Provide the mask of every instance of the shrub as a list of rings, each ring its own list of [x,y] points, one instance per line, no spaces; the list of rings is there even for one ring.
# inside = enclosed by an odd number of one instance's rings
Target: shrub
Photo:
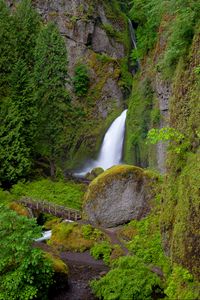
[[[104,241],[100,243],[97,243],[91,248],[90,253],[96,260],[101,259],[106,263],[104,264],[109,264],[110,262],[110,256],[112,251],[112,247],[111,246],[108,242]]]
[[[159,277],[151,272],[137,257],[121,257],[113,263],[113,269],[107,273],[104,277],[99,280],[92,281],[91,285],[92,289],[98,298],[102,299],[109,300],[125,300],[129,299],[138,300],[150,300],[153,292],[156,293],[156,289],[161,291],[161,281]]]
[[[27,300],[35,298],[40,299],[47,299],[47,291],[52,282],[53,271],[50,262],[46,260],[41,250],[33,247],[32,248],[33,240],[41,235],[41,228],[37,227],[35,219],[29,219],[26,217],[17,215],[14,211],[12,211],[0,205],[0,279],[0,299],[9,300],[17,300],[22,299]]]
[[[168,258],[165,255],[162,245],[159,222],[159,215],[153,214],[145,218],[140,221],[131,221],[129,226],[132,226],[136,233],[130,242],[127,244],[130,251],[145,263],[145,264],[150,265],[158,266],[162,268],[165,274],[168,274],[170,270],[170,266]]]
[[[89,78],[89,73],[87,68],[86,65],[80,64],[82,65],[77,65],[75,68],[75,75],[73,79],[73,83],[76,95],[80,97],[81,96],[85,96],[87,93],[89,86],[90,79]]]

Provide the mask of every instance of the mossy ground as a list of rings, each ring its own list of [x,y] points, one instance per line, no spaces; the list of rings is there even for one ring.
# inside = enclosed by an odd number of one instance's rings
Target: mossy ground
[[[99,242],[105,239],[105,235],[100,231],[96,229],[89,225],[82,225],[75,223],[61,223],[55,226],[54,225],[52,232],[52,236],[48,243],[48,244],[54,248],[62,251],[83,252],[90,249],[97,242]]]

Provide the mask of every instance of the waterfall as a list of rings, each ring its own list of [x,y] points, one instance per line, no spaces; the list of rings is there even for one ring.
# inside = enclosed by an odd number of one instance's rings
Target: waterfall
[[[133,48],[136,49],[137,49],[136,40],[135,33],[132,23],[130,19],[128,19],[129,29],[130,34],[132,43],[133,44]]]
[[[35,240],[37,242],[41,242],[47,240],[51,238],[52,232],[50,229],[49,231],[47,231],[43,232],[43,236]]]
[[[80,172],[76,173],[75,174],[75,175],[82,176],[89,172],[94,168],[97,167],[101,167],[105,170],[115,165],[117,165],[121,163],[123,151],[123,146],[125,131],[125,125],[127,110],[124,110],[120,116],[115,119],[107,131],[104,137],[102,145],[97,160],[93,161],[90,161]]]
[[[131,39],[133,48],[136,49],[137,49],[136,38],[135,33],[135,29],[134,31],[133,25],[130,19],[128,19],[129,29]],[[137,71],[140,67],[140,62],[138,58],[136,62],[135,71]]]
[[[111,125],[106,133],[101,147],[99,156],[96,162],[96,166],[99,166],[103,168],[103,169],[107,169],[114,165],[116,165],[120,163],[122,158],[123,147],[125,128],[126,115],[127,111],[126,109]]]
[[[42,242],[50,239],[52,235],[52,230],[47,230],[49,231],[43,231],[42,233],[42,237],[41,237],[37,239],[34,240],[37,242]],[[63,220],[62,223],[71,223],[75,222],[67,219],[65,220]]]

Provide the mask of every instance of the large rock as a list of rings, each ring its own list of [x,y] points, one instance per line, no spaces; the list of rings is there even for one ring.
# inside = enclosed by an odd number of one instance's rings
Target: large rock
[[[153,191],[152,189],[153,177],[149,172],[137,167],[125,165],[119,165],[111,168],[100,175],[91,183],[85,196],[84,207],[84,212],[88,220],[93,224],[105,227],[113,227],[127,222],[133,219],[140,219],[146,216],[150,210],[149,200],[152,199]]]

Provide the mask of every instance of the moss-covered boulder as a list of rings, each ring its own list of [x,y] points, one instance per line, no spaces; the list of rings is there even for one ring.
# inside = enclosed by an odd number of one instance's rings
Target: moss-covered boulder
[[[97,168],[92,169],[92,171],[87,173],[85,177],[85,178],[89,180],[93,180],[98,176],[104,172],[104,169],[100,167],[95,167]]]
[[[94,180],[91,183],[85,196],[84,205],[84,212],[86,217],[92,224],[96,224],[105,227],[113,227],[127,222],[133,219],[140,219],[148,214],[150,210],[150,201],[153,195],[152,184],[155,178],[150,172],[134,166],[124,165],[114,166],[100,175]]]
[[[70,223],[62,222],[62,223],[55,225],[52,230],[52,234],[51,238],[48,242],[49,245],[55,250],[66,251],[79,252],[83,252],[90,249],[95,243],[101,241],[105,239],[105,236],[100,230],[96,229],[89,225],[83,225],[75,223]]]
[[[45,255],[52,265],[54,273],[53,280],[53,284],[50,289],[50,291],[49,291],[51,296],[56,294],[59,291],[64,290],[68,287],[68,283],[69,269],[65,262],[60,259],[59,257],[52,253],[48,252],[49,253],[45,253]]]

